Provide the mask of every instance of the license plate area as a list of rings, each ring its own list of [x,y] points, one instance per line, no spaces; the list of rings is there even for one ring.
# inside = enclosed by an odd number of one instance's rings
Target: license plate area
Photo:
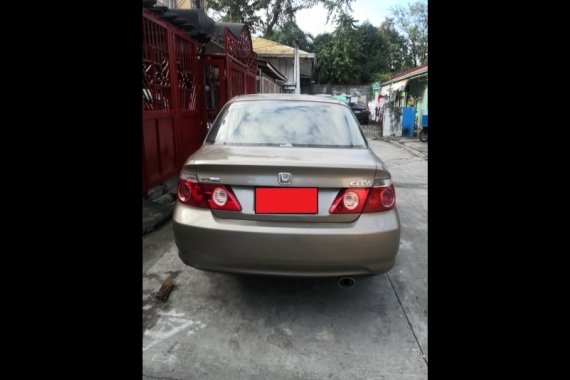
[[[255,214],[318,214],[318,188],[255,188]]]

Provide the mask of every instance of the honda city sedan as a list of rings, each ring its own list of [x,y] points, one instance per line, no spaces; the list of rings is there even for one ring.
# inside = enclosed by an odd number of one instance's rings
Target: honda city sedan
[[[259,94],[235,97],[225,105],[212,125],[202,146],[187,159],[180,173],[176,206],[173,217],[173,230],[180,259],[187,265],[201,270],[247,274],[315,277],[373,275],[386,272],[394,266],[400,239],[400,222],[397,210],[395,189],[390,174],[381,160],[370,150],[356,118],[349,106],[337,100],[308,95]]]

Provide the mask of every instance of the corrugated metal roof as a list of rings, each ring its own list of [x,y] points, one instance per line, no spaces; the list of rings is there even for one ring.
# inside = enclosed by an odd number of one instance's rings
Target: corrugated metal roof
[[[429,65],[425,64],[399,73],[394,75],[384,82],[381,83],[382,86],[386,85],[391,83],[405,78],[409,79],[413,77],[421,75],[428,72],[428,66]]]
[[[258,56],[271,57],[294,57],[295,48],[285,45],[256,36],[252,36],[252,44],[254,52],[258,54]],[[315,54],[299,50],[299,58],[315,58]]]
[[[403,91],[408,83],[409,79],[404,79],[404,80],[393,82],[389,85],[384,86],[383,85],[381,94],[385,94],[387,92],[388,94],[397,91]]]

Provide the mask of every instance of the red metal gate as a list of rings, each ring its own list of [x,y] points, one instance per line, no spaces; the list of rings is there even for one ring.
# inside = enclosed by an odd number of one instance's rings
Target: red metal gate
[[[245,94],[256,94],[256,76],[257,66],[256,55],[253,51],[250,33],[248,27],[243,27],[239,39],[226,29],[225,32],[226,63],[228,77],[228,100],[235,96]]]
[[[178,174],[186,158],[200,147],[207,132],[206,122],[213,120],[228,100],[234,96],[256,92],[256,74],[257,64],[256,55],[253,51],[249,29],[245,24],[240,27],[233,24],[222,24],[224,28],[224,53],[207,53],[198,59],[198,42],[191,38],[188,33],[156,15],[147,9],[143,9],[143,192],[145,196],[149,189]],[[201,51],[208,46],[204,44],[200,47]],[[225,26],[230,26],[233,32]]]
[[[197,47],[197,43],[184,32],[156,16],[143,8],[143,160],[143,190],[144,194],[152,187],[177,174],[186,158],[200,146],[207,131],[205,125],[206,116],[203,107],[199,106],[203,100],[203,78],[200,74]]]
[[[232,98],[239,95],[256,93],[256,81],[257,61],[256,54],[253,52],[250,33],[247,26],[243,24],[239,36],[235,36],[236,29],[232,33],[227,26],[224,30],[224,53],[206,53],[201,60],[204,70],[205,81],[206,85],[206,104],[208,121],[212,122],[215,118],[223,106]]]
[[[227,100],[226,97],[226,91],[225,84],[226,80],[223,60],[207,59],[201,61],[204,69],[206,92],[206,108],[208,121],[213,122],[213,121]]]

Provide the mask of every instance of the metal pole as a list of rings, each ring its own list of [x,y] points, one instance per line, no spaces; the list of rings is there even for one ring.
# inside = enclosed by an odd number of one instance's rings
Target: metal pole
[[[300,71],[299,60],[298,41],[296,40],[294,41],[295,47],[295,63],[294,61],[295,69],[295,94],[299,94],[301,93],[300,88]]]

